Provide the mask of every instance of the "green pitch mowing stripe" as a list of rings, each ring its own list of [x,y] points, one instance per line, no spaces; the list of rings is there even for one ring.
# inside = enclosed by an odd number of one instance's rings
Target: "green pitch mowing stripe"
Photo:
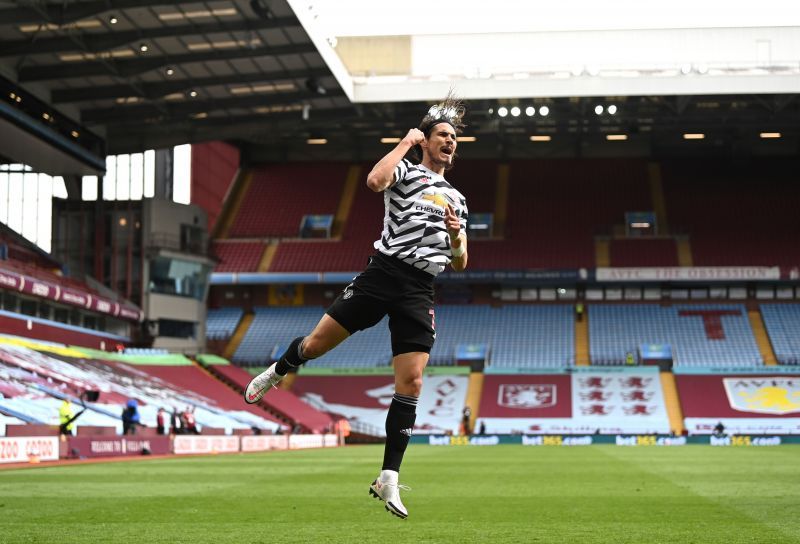
[[[393,517],[368,495],[368,486],[378,472],[383,448],[364,446],[349,448],[70,466],[0,472],[0,543],[78,543],[97,542],[184,543],[358,542],[428,542],[681,543],[800,543],[800,447],[754,448],[717,448],[698,446],[678,448],[566,447],[410,447],[400,480],[414,488],[402,496],[411,516],[405,521]]]

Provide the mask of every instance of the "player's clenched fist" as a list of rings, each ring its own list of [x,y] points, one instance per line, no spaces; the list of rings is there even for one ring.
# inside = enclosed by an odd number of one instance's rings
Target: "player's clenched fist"
[[[412,146],[420,144],[426,138],[423,132],[416,128],[411,128],[407,134],[404,139]]]

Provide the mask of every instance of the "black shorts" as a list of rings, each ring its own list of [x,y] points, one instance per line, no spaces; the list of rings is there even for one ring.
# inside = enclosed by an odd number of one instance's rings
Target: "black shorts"
[[[347,286],[328,309],[326,313],[352,334],[373,326],[388,314],[393,356],[410,352],[430,352],[435,339],[435,325],[433,303],[433,276],[395,258],[378,253],[372,256],[366,269]]]

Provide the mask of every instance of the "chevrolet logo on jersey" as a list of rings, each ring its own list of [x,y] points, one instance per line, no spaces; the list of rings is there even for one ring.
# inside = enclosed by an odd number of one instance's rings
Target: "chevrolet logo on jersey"
[[[431,202],[435,206],[425,205],[419,205],[415,206],[415,210],[435,214],[444,217],[445,215],[444,209],[446,206],[448,201],[444,195],[435,193],[433,194],[426,194],[421,196],[421,199]]]
[[[446,208],[447,200],[442,194],[429,194],[431,195],[426,194],[421,197],[423,200],[427,200],[442,208]]]

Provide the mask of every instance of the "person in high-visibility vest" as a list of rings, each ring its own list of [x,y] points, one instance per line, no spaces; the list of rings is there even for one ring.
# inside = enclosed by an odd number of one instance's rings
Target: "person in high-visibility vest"
[[[59,408],[60,430],[61,435],[72,435],[73,424],[72,419],[73,415],[71,402],[66,397]]]

